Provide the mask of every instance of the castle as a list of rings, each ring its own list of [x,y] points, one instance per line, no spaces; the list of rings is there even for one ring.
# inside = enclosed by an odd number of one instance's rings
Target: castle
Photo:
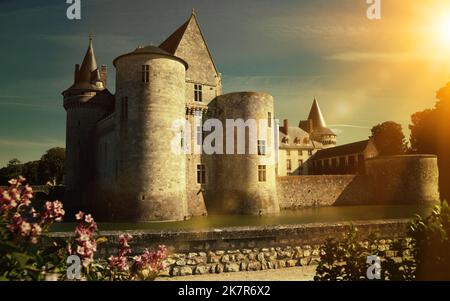
[[[304,175],[311,173],[311,157],[319,150],[336,146],[336,136],[327,126],[315,98],[308,119],[300,122],[297,127],[289,127],[287,119],[279,129],[274,119],[274,98],[267,93],[250,92],[222,93],[221,76],[217,69],[199,26],[196,15],[193,11],[189,19],[157,47],[153,46],[139,47],[114,59],[113,63],[116,69],[116,87],[114,96],[107,88],[107,70],[105,65],[98,67],[90,37],[88,49],[81,65],[75,65],[74,83],[62,93],[67,114],[66,137],[66,173],[65,178],[67,206],[75,210],[84,209],[110,220],[143,221],[181,220],[213,212],[241,214],[266,214],[280,212],[280,205],[277,192],[277,177],[295,174]],[[244,154],[217,154],[175,153],[170,149],[174,133],[172,126],[174,120],[186,120],[193,123],[199,115],[203,121],[214,118],[224,122],[228,119],[246,119],[267,120],[264,129],[258,126],[258,131],[267,131],[268,140],[257,140],[258,149],[277,148],[278,163],[266,164],[270,152],[249,153],[247,144]],[[189,134],[189,143],[194,146],[205,135],[204,128],[200,127]]]
[[[221,76],[217,69],[199,26],[194,11],[189,19],[158,47],[150,46],[142,47],[116,58],[113,63],[116,68],[116,95],[111,94],[107,89],[106,66],[98,68],[91,39],[82,64],[75,67],[74,84],[64,92],[64,107],[67,112],[67,157],[65,181],[69,198],[75,202],[82,199],[85,207],[92,207],[99,203],[110,208],[118,206],[110,200],[124,199],[126,206],[117,213],[128,218],[142,220],[176,220],[207,213],[206,204],[213,195],[221,195],[221,201],[214,197],[209,207],[229,212],[252,213],[270,213],[279,211],[275,190],[275,176],[288,174],[301,169],[301,173],[308,173],[308,159],[319,149],[335,145],[337,136],[327,128],[318,104],[315,99],[307,121],[301,121],[298,127],[288,127],[287,119],[279,133],[281,165],[267,166],[260,164],[261,155],[228,155],[174,154],[170,151],[171,123],[176,119],[185,118],[192,122],[195,115],[200,114],[203,119],[214,117],[221,120],[242,118],[267,119],[269,124],[274,115],[273,97],[267,94],[249,92],[222,95]],[[285,159],[288,151],[297,156],[292,159]],[[199,133],[191,134],[192,146]],[[90,189],[94,184],[98,189]]]

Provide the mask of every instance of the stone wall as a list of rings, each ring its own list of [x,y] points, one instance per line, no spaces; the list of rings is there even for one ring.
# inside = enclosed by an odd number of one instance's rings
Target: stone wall
[[[366,175],[321,175],[277,177],[277,192],[281,209],[293,209],[305,207],[348,205],[408,204],[435,203],[439,201],[437,156],[425,155],[406,155],[402,156],[386,156],[366,160],[365,165]]]
[[[424,203],[429,203],[438,202],[440,198],[438,185],[439,175],[437,164],[437,157],[433,155],[406,155],[404,156],[385,156],[366,160],[366,168],[367,174],[371,181],[370,184],[376,198],[372,200],[378,204],[394,203],[399,204]]]
[[[313,176],[290,176],[277,178],[277,192],[281,209],[293,209],[305,207],[330,206],[335,205],[344,205],[367,204],[371,198],[372,193],[369,187],[369,182],[367,176],[357,175],[325,175]]]
[[[161,244],[166,245],[170,255],[166,262],[167,267],[164,273],[167,276],[260,270],[309,265],[315,264],[319,258],[320,247],[327,238],[339,238],[353,225],[358,228],[359,239],[363,241],[372,233],[377,237],[378,244],[382,247],[389,243],[389,240],[406,237],[409,220],[360,221],[339,223],[323,223],[296,225],[245,227],[234,227],[218,229],[166,231],[152,231],[146,230],[132,231],[124,231],[134,235],[131,244],[135,253],[142,252],[145,248],[154,249]],[[97,255],[102,257],[117,253],[118,237],[123,231],[110,231],[100,233],[109,238],[108,244],[99,244]],[[70,236],[72,233],[53,233],[52,236]]]

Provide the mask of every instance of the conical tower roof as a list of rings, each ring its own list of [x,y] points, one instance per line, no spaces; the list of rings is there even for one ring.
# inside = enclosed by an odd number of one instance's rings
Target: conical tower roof
[[[90,35],[89,40],[89,45],[85,55],[78,74],[77,81],[78,82],[88,82],[90,83],[92,79],[92,76],[97,69],[97,65],[93,47],[92,44],[92,38]]]
[[[63,92],[63,94],[69,90],[92,90],[99,91],[104,89],[104,85],[98,85],[102,80],[97,64],[92,42],[92,38],[90,35],[89,40],[89,45],[81,65],[78,69],[78,65],[76,65],[75,73],[75,77],[73,85]]]
[[[314,99],[308,118],[309,119],[313,121],[313,128],[315,129],[322,128],[326,128],[327,126],[325,120],[321,111],[318,103],[316,99],[314,97]]]

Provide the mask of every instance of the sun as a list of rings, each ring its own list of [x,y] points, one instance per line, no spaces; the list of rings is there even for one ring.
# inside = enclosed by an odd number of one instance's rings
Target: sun
[[[442,17],[439,21],[437,25],[437,29],[440,41],[444,43],[448,46],[450,46],[450,13],[449,15]]]

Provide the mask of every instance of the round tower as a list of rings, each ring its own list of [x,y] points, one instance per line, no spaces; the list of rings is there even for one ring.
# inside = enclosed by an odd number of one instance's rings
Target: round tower
[[[181,220],[187,218],[185,167],[185,154],[178,154],[172,151],[171,144],[176,134],[172,128],[172,123],[176,120],[185,120],[185,77],[187,65],[183,60],[168,53],[156,47],[150,46],[138,48],[134,51],[120,56],[113,61],[116,68],[116,128],[119,139],[119,161],[117,166],[120,188],[119,204],[115,204],[122,219],[141,221],[164,220]]]
[[[239,92],[218,96],[216,100],[218,119],[222,122],[225,134],[223,142],[224,154],[216,155],[216,174],[217,184],[214,194],[207,205],[209,210],[223,213],[246,214],[266,214],[279,212],[279,205],[276,191],[275,176],[275,140],[273,135],[275,128],[272,119],[274,115],[273,97],[267,93],[245,92]],[[239,141],[243,144],[245,152],[239,151],[238,142],[239,132],[244,133],[245,141]],[[243,130],[242,126],[232,127],[230,123],[239,124],[239,118],[249,126]],[[256,135],[252,137],[252,130]],[[253,131],[250,127],[255,127]],[[229,152],[233,149],[233,153]]]
[[[80,68],[79,64],[75,65],[74,84],[62,93],[63,97],[64,107],[67,113],[66,118],[66,149],[65,176],[64,180],[66,189],[66,197],[65,207],[70,211],[72,210],[91,209],[92,205],[94,189],[95,159],[96,146],[95,137],[95,125],[100,119],[111,112],[114,106],[113,97],[105,87],[106,81],[106,75],[104,67],[101,74],[97,66],[92,43],[92,38],[90,38],[88,48]]]

